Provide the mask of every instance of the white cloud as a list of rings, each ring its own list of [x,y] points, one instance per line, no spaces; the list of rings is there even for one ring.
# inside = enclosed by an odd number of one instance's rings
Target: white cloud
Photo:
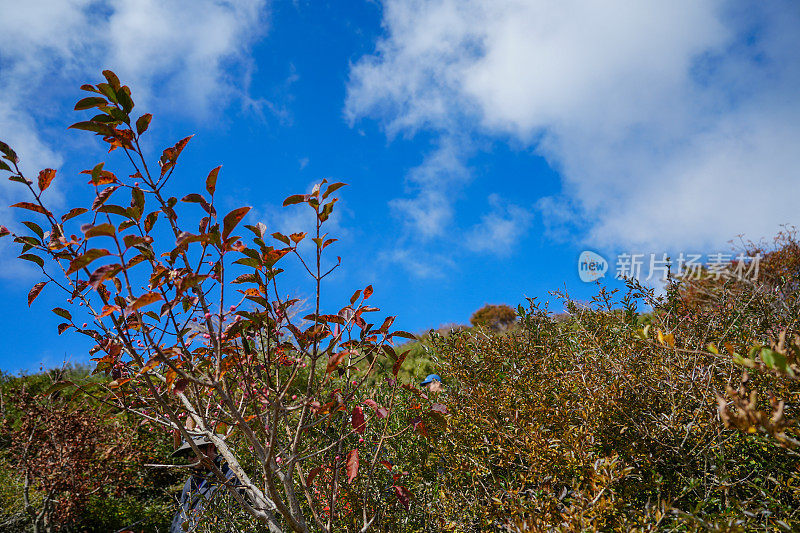
[[[461,148],[450,138],[443,141],[421,164],[410,171],[407,177],[406,190],[415,195],[410,198],[395,199],[389,203],[394,215],[402,221],[405,228],[412,231],[424,239],[443,236],[446,228],[453,218],[452,200],[460,194],[461,186],[469,177],[469,173],[462,160]]]
[[[244,93],[227,71],[235,67],[247,68],[249,46],[264,30],[264,10],[267,0],[249,0],[230,3],[178,0],[157,2],[150,0],[135,2],[76,0],[33,0],[21,3],[0,0],[0,119],[0,136],[20,153],[25,173],[33,174],[45,166],[59,167],[62,157],[47,136],[48,126],[65,110],[60,101],[65,89],[72,91],[88,80],[102,79],[99,71],[109,67],[134,89],[137,103],[149,101],[157,91],[161,105],[173,111],[180,108],[193,117],[202,116],[223,98]]]
[[[53,127],[63,128],[63,98],[65,89],[74,93],[79,85],[89,80],[101,80],[100,70],[111,68],[133,89],[136,102],[151,110],[158,95],[157,108],[202,119],[237,97],[250,104],[246,91],[234,72],[250,70],[249,47],[266,29],[266,0],[238,0],[232,3],[209,0],[144,0],[135,2],[80,0],[29,0],[24,2],[0,1],[0,138],[15,148],[20,157],[23,173],[33,178],[44,167],[57,168],[64,162],[60,151],[66,149],[49,130]],[[0,179],[0,201],[4,206],[16,200],[20,187]],[[59,205],[61,181],[57,180],[48,192],[51,205]],[[3,209],[4,223],[9,224],[13,215]]]
[[[434,254],[425,252],[415,247],[414,249],[397,246],[390,250],[386,250],[380,253],[378,257],[379,261],[386,263],[393,263],[403,268],[412,275],[418,278],[429,279],[443,279],[447,278],[447,274],[455,269],[456,265],[452,258],[442,254]]]
[[[377,44],[375,54],[359,59],[352,67],[346,110],[352,121],[366,116],[380,119],[390,136],[430,129],[445,138],[499,138],[531,146],[562,174],[562,195],[540,201],[539,206],[571,205],[572,226],[580,228],[580,236],[600,246],[717,247],[742,232],[753,238],[772,235],[782,223],[797,222],[793,201],[800,193],[800,120],[800,31],[800,13],[790,1],[768,3],[621,0],[613,2],[579,0],[388,0],[383,3],[385,35]],[[394,202],[432,203],[436,212],[450,213],[457,186],[435,204],[424,195]]]
[[[491,194],[488,200],[492,208],[490,212],[482,216],[480,222],[472,227],[467,233],[465,243],[466,247],[475,252],[490,252],[500,256],[508,255],[514,246],[527,231],[533,218],[530,211],[515,205],[505,205],[497,194]]]

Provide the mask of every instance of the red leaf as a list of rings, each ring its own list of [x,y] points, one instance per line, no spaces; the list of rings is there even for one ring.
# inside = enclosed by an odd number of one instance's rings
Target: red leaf
[[[20,202],[15,204],[10,207],[16,207],[25,209],[47,215],[51,213],[39,205],[28,202]]]
[[[357,477],[359,465],[359,453],[358,449],[353,449],[348,455],[346,465],[346,471],[348,482],[352,482]]]
[[[310,486],[317,474],[321,471],[322,471],[322,467],[314,467],[309,473],[306,480],[306,486]]]
[[[407,350],[400,353],[394,363],[392,371],[395,377],[396,377],[409,351]]]
[[[333,354],[330,357],[327,366],[326,373],[331,373],[342,361],[349,352],[348,350],[343,350],[343,351]]]
[[[403,485],[394,485],[393,488],[400,503],[404,506],[406,510],[409,510],[411,497],[413,497],[412,493]]]
[[[363,295],[363,299],[365,300],[369,298],[373,293],[373,289],[372,285],[368,285],[364,290]]]
[[[222,236],[223,240],[227,239],[229,235],[251,208],[249,207],[241,207],[232,211],[225,216],[223,220],[223,229]]]
[[[110,315],[114,312],[118,312],[120,311],[120,307],[115,305],[105,305],[102,309],[101,313],[96,317],[99,319]]]
[[[28,305],[30,306],[32,303],[40,293],[44,287],[48,282],[39,282],[33,286],[28,295]],[[363,416],[362,419],[363,421]]]
[[[126,314],[129,314],[135,310],[163,299],[160,293],[154,292],[150,292],[141,296],[134,301],[126,310]]]
[[[417,340],[416,336],[408,332],[400,330],[397,330],[391,334],[393,336],[405,338],[412,340]]]
[[[378,330],[380,332],[384,332],[388,331],[388,329],[392,324],[396,318],[396,316],[388,316]]]
[[[363,404],[371,408],[376,411],[376,416],[380,419],[386,418],[388,415],[388,410],[384,407],[378,405],[375,401],[371,399],[366,399]]]
[[[111,196],[111,194],[119,188],[118,186],[111,186],[113,187],[108,187],[99,192],[93,202],[92,207],[93,210],[97,210]]]
[[[62,222],[66,222],[65,221],[80,215],[88,211],[86,208],[74,208],[72,209],[66,214],[61,217]]]
[[[49,187],[55,176],[57,170],[50,168],[42,170],[39,174],[38,179],[38,184],[40,191],[44,191]]]
[[[172,392],[176,395],[183,393],[189,383],[188,379],[179,378],[173,383],[173,387]]]
[[[218,174],[222,166],[219,166],[211,170],[207,178],[206,183],[206,189],[213,198],[215,191]]]
[[[352,426],[355,432],[363,435],[366,426],[363,411],[360,406],[354,406],[352,413],[352,418],[351,420]]]

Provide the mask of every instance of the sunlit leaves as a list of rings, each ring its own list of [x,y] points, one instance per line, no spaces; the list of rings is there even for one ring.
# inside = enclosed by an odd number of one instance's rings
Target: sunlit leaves
[[[39,282],[34,285],[30,291],[27,298],[28,305],[29,307],[32,303],[41,292],[48,282]]]
[[[309,195],[295,194],[297,195],[292,195],[286,198],[283,203],[284,207],[291,205],[302,203],[308,201]]]
[[[38,186],[40,191],[44,191],[49,187],[56,175],[56,169],[48,168],[43,170],[39,173],[38,180]]]
[[[93,261],[102,257],[110,255],[109,251],[105,249],[91,249],[89,250],[72,261],[66,273],[68,275],[73,273],[85,267]]]
[[[47,215],[51,215],[51,213],[40,205],[29,202],[19,202],[10,206],[28,210],[39,213]]]
[[[74,107],[76,111],[89,109],[100,106],[105,105],[108,103],[106,99],[102,97],[85,97],[77,102]]]
[[[93,237],[104,236],[111,236],[115,235],[115,227],[111,224],[107,223],[103,223],[95,226],[90,225],[86,225],[81,228],[84,233],[85,238],[88,239]]]
[[[152,119],[152,115],[149,113],[147,113],[138,118],[136,122],[136,126],[137,134],[141,135],[147,130]]]
[[[113,187],[108,187],[99,192],[92,204],[92,209],[96,210],[106,202],[110,197],[118,188],[117,186],[111,186]]]
[[[358,448],[350,451],[347,457],[346,466],[346,473],[348,482],[352,483],[355,478],[357,477],[359,468],[359,453]]]
[[[221,166],[218,166],[210,171],[207,177],[206,182],[206,189],[209,194],[213,197],[216,189],[216,184],[218,176]]]
[[[193,136],[193,134],[181,140],[172,147],[165,149],[162,154],[160,161],[161,165],[161,175],[162,177],[174,167],[180,154]]]
[[[232,211],[226,215],[223,220],[223,227],[222,236],[223,240],[227,239],[232,231],[239,223],[246,214],[250,211],[251,207],[241,207]]]
[[[125,309],[126,314],[129,314],[145,306],[149,305],[158,301],[162,300],[164,298],[157,292],[149,292],[137,298],[129,307]]]

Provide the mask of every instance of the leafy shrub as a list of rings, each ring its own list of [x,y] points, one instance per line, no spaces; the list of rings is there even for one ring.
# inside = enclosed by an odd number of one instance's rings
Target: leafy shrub
[[[169,445],[162,435],[152,432],[124,413],[110,411],[92,398],[79,394],[49,393],[44,386],[53,384],[53,379],[85,375],[81,368],[66,368],[35,375],[6,379],[2,387],[5,410],[0,451],[0,474],[4,479],[3,487],[12,486],[13,497],[0,496],[3,501],[1,524],[9,530],[60,531],[75,529],[86,531],[103,531],[116,530],[135,523],[150,530],[167,527],[171,513],[171,498],[166,490],[176,481],[172,473],[147,469],[142,465],[168,453]]]
[[[517,320],[517,313],[509,306],[504,304],[498,305],[488,304],[474,312],[470,318],[470,323],[474,326],[483,326],[493,330],[500,331],[507,329]]]
[[[733,318],[727,305],[689,308],[676,296],[684,287],[672,287],[669,295],[660,299],[632,283],[624,297],[604,290],[583,307],[560,295],[570,317],[559,320],[533,300],[520,314],[520,328],[501,335],[469,330],[434,338],[434,352],[452,383],[445,399],[450,412],[449,431],[431,445],[440,467],[427,480],[431,488],[414,487],[419,499],[438,502],[437,516],[443,529],[456,531],[511,530],[645,530],[681,527],[731,530],[774,528],[788,530],[800,527],[800,460],[784,448],[798,430],[790,423],[772,431],[756,423],[736,425],[732,414],[725,429],[718,413],[721,403],[733,413],[742,413],[742,404],[718,400],[719,394],[740,381],[742,356],[736,357],[736,350],[755,345],[756,354],[766,342],[758,333],[791,326],[798,315],[759,315],[765,302],[750,301],[754,294],[765,297],[767,291],[757,287],[719,296],[733,299]],[[800,392],[796,380],[755,358],[747,381],[752,390],[770,390],[776,399]],[[739,419],[767,422],[777,406],[760,415],[740,414]],[[706,347],[711,340],[731,348],[727,354]],[[781,404],[781,417],[796,416],[794,406]],[[644,319],[637,306],[650,304],[654,310]],[[763,398],[751,407],[763,406]]]
[[[61,290],[66,305],[52,310],[64,320],[58,333],[73,330],[92,339],[97,379],[86,385],[64,379],[57,388],[78,388],[108,406],[120,409],[173,435],[176,446],[182,438],[200,455],[191,435],[202,435],[212,442],[238,480],[234,487],[214,462],[205,462],[215,479],[252,519],[272,531],[330,531],[357,523],[364,532],[377,524],[386,505],[383,488],[386,484],[405,508],[409,491],[396,475],[380,466],[379,457],[393,434],[394,403],[408,400],[415,392],[401,387],[396,378],[407,354],[392,347],[397,339],[415,339],[410,333],[391,329],[395,316],[370,323],[372,285],[359,290],[334,314],[324,314],[319,301],[324,280],[341,264],[326,257],[336,240],[323,231],[338,199],[332,195],[345,184],[322,181],[310,193],[288,196],[283,206],[298,205],[313,212],[315,226],[308,232],[270,233],[264,223],[243,226],[253,235],[248,246],[236,232],[250,208],[245,206],[218,216],[215,199],[219,166],[204,179],[205,191],[178,197],[167,194],[169,181],[191,136],[165,149],[154,165],[139,143],[153,119],[149,112],[134,118],[132,93],[111,71],[103,71],[105,82],[81,87],[91,94],[76,103],[75,110],[96,110],[97,114],[70,127],[96,133],[131,168],[118,176],[100,163],[85,171],[94,197],[87,207],[75,206],[59,217],[47,208],[47,192],[57,172],[44,168],[35,182],[21,174],[18,154],[2,142],[0,168],[29,191],[30,200],[13,206],[38,218],[22,222],[26,229],[13,232],[0,226],[0,236],[10,235],[21,248],[20,258],[40,267],[43,278],[28,293],[29,306],[43,290]],[[311,313],[299,317],[297,301],[278,286],[287,255],[306,273],[315,299]],[[391,360],[385,399],[371,388],[381,359]],[[399,421],[405,431],[423,431],[421,422]],[[199,210],[200,216],[187,223],[187,209]]]

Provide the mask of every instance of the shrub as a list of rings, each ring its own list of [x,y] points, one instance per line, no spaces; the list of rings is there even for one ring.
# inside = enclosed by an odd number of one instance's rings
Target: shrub
[[[323,282],[341,263],[326,259],[334,239],[323,230],[337,200],[332,194],[345,184],[322,181],[309,193],[289,196],[283,206],[299,205],[313,212],[315,224],[309,233],[270,233],[264,224],[244,225],[253,235],[249,246],[235,233],[250,207],[241,207],[218,216],[215,200],[219,167],[211,170],[204,182],[206,192],[183,195],[181,203],[201,212],[190,224],[177,198],[168,194],[168,185],[190,136],[165,149],[154,166],[139,144],[153,117],[149,113],[134,118],[132,93],[111,71],[104,71],[105,82],[81,87],[92,94],[76,103],[76,110],[96,109],[98,114],[71,127],[95,133],[130,165],[130,173],[113,174],[102,162],[84,171],[95,194],[89,207],[74,207],[59,217],[47,208],[44,197],[57,172],[43,169],[35,183],[21,174],[17,154],[3,142],[0,146],[5,161],[0,166],[29,191],[32,201],[14,205],[39,217],[39,223],[25,220],[26,231],[0,230],[21,246],[22,258],[40,267],[44,278],[29,291],[29,305],[46,288],[64,291],[66,305],[52,310],[65,321],[58,326],[59,334],[71,329],[92,339],[96,374],[105,378],[81,389],[98,400],[173,433],[176,444],[183,438],[199,453],[189,434],[202,434],[214,444],[239,481],[230,484],[215,463],[206,464],[226,492],[254,520],[270,531],[328,531],[356,524],[365,531],[378,524],[386,506],[385,487],[393,491],[393,498],[407,506],[410,495],[402,480],[381,465],[380,457],[393,433],[423,429],[419,422],[394,419],[394,406],[414,394],[395,381],[406,354],[394,350],[393,341],[414,336],[402,331],[391,331],[394,316],[374,323],[367,318],[380,309],[369,304],[373,286],[357,290],[339,311],[325,315],[319,303]],[[291,256],[308,276],[313,297],[312,311],[300,318],[296,300],[278,287],[286,256]],[[383,398],[369,386],[380,359],[389,357],[393,363]],[[130,194],[129,206],[119,201],[124,191]],[[77,384],[65,380],[56,387],[72,387]],[[420,404],[422,416],[432,415]],[[390,422],[404,426],[395,432]]]
[[[509,328],[516,321],[517,317],[516,312],[509,306],[504,304],[498,305],[487,304],[471,315],[470,322],[473,326],[483,326],[496,331],[501,331]]]
[[[586,306],[579,306],[560,293],[570,318],[559,320],[532,299],[528,308],[521,308],[519,328],[504,334],[489,335],[471,330],[434,338],[434,352],[452,383],[445,400],[450,412],[449,429],[432,447],[441,468],[427,480],[440,494],[414,487],[419,498],[438,502],[441,528],[456,531],[513,530],[651,530],[655,528],[790,529],[800,528],[799,458],[785,449],[798,435],[793,424],[769,424],[778,407],[775,399],[765,413],[763,400],[749,395],[750,390],[769,390],[778,399],[800,392],[796,380],[763,361],[776,360],[761,352],[764,341],[756,332],[790,325],[797,316],[769,323],[747,335],[760,307],[746,307],[745,293],[724,293],[739,313],[730,318],[725,306],[704,309],[702,323],[674,298],[657,298],[633,283],[624,297],[603,290]],[[748,390],[734,391],[727,387],[740,381],[742,357],[735,352],[751,345],[762,355],[749,360]],[[796,415],[794,406],[780,404],[780,418],[785,421]],[[726,388],[749,402],[717,400]],[[730,347],[729,353],[705,348],[711,340]],[[654,311],[643,321],[637,306],[650,304]],[[718,411],[722,412],[729,430],[721,423]],[[788,346],[775,349],[792,354]]]

